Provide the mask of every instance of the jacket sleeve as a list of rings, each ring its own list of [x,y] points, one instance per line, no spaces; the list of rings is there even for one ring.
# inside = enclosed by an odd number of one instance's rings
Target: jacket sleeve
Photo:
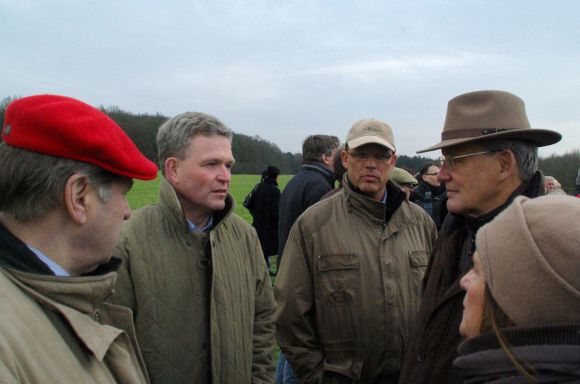
[[[321,381],[323,373],[323,356],[315,323],[315,309],[313,283],[312,276],[307,259],[309,252],[299,220],[293,226],[285,247],[280,273],[277,277],[274,291],[277,305],[275,315],[277,330],[277,339],[283,352],[301,383],[317,383]]]
[[[274,383],[275,363],[274,359],[275,345],[275,336],[274,313],[275,303],[273,294],[272,285],[258,238],[254,235],[254,243],[253,247],[256,251],[256,284],[253,341],[252,376],[252,383]]]
[[[111,302],[130,308],[135,316],[136,312],[136,304],[135,291],[131,275],[130,255],[126,245],[126,238],[123,235],[117,245],[117,246],[113,256],[121,258],[122,262],[121,266],[119,270],[115,287],[115,292],[111,298]]]

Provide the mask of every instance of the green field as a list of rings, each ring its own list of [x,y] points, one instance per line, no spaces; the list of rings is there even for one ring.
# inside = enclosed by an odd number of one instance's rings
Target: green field
[[[260,175],[233,175],[230,186],[230,193],[236,201],[235,213],[242,217],[250,224],[252,220],[249,211],[241,205],[242,201],[260,179]],[[132,209],[136,209],[157,202],[160,178],[160,175],[157,179],[150,181],[134,180],[134,186],[128,194],[129,203]],[[278,179],[279,186],[281,190],[293,175],[280,175]]]

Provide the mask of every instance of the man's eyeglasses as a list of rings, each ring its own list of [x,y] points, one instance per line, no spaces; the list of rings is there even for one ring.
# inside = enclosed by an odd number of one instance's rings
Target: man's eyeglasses
[[[378,152],[356,151],[348,151],[348,155],[352,156],[356,161],[366,161],[370,157],[374,158],[378,162],[383,163],[387,163],[390,159],[393,153],[386,151],[388,152]]]
[[[441,166],[446,165],[447,169],[451,169],[457,164],[455,160],[480,155],[494,152],[492,151],[480,151],[482,152],[478,152],[460,155],[454,156],[441,156],[439,159]]]

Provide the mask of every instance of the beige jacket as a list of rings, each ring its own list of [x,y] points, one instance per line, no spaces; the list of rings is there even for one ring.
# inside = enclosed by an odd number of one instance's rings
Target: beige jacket
[[[388,189],[387,213],[384,205],[352,191],[348,185],[340,192],[312,206],[298,219],[293,227],[284,252],[282,266],[275,285],[277,336],[282,350],[302,383],[335,382],[395,382],[420,299],[421,282],[437,233],[434,223],[423,209],[405,199],[403,193],[389,181]]]
[[[131,313],[128,309],[103,302],[112,292],[116,276],[115,271],[104,275],[87,277],[59,277],[26,273],[6,268],[0,268],[0,383],[72,383],[148,383],[142,358],[136,346]]]

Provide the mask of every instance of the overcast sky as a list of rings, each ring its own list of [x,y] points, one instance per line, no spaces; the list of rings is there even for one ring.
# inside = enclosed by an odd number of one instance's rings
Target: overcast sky
[[[257,135],[278,145],[282,151],[300,152],[302,139],[312,133],[335,134],[343,141],[354,120],[372,117],[388,122],[393,128],[399,154],[410,155],[439,141],[448,99],[463,93],[487,88],[511,91],[524,99],[532,127],[553,129],[564,134],[560,143],[539,151],[542,156],[580,148],[580,1],[490,0],[353,1],[335,0],[252,0],[244,1],[222,0],[0,0],[0,97],[53,93],[75,97],[95,106],[115,106],[134,113],[159,113],[170,116],[190,110],[212,113],[238,133]],[[439,156],[438,151],[426,155]]]

